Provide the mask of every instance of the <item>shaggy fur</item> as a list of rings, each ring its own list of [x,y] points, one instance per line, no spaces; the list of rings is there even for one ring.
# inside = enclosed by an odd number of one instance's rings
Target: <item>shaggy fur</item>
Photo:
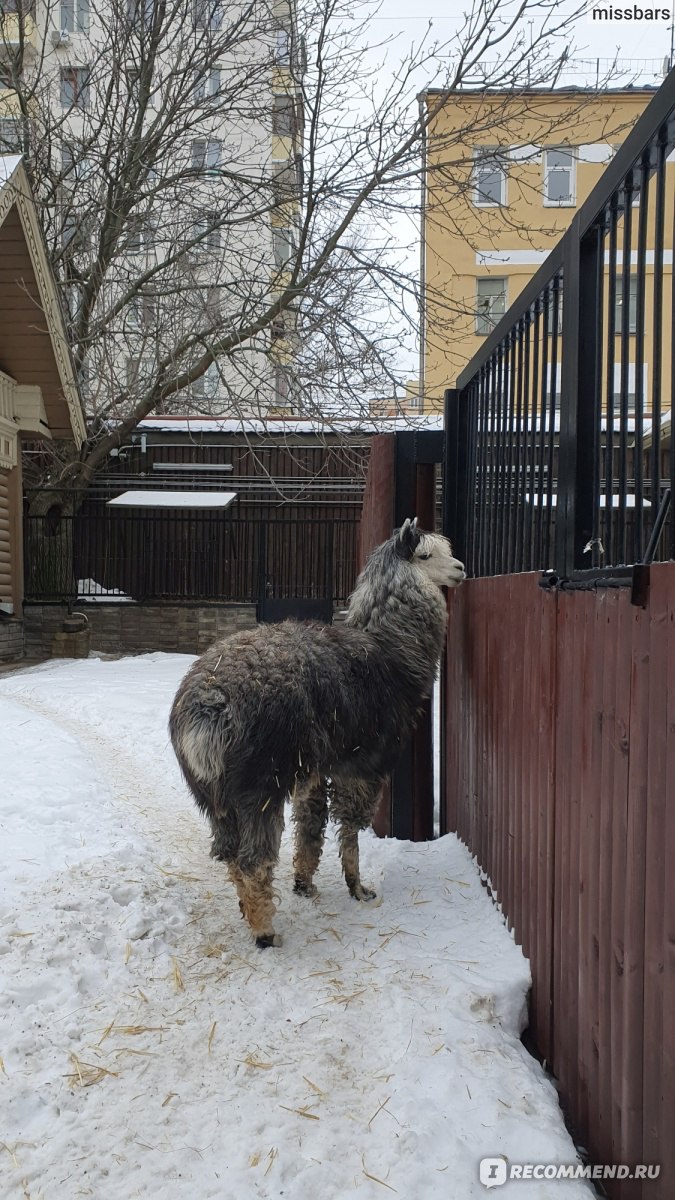
[[[345,624],[334,626],[289,621],[276,625],[263,625],[215,644],[194,664],[179,687],[170,715],[169,732],[181,769],[199,807],[209,817],[213,834],[212,855],[226,864],[238,894],[240,909],[260,946],[279,944],[273,928],[273,871],[278,857],[286,798],[294,800],[295,840],[295,891],[314,895],[313,877],[319,863],[328,813],[338,823],[341,859],[347,887],[355,899],[370,900],[375,894],[360,883],[358,832],[371,824],[382,782],[395,765],[401,743],[409,736],[421,703],[431,692],[443,645],[447,608],[440,587],[459,585],[465,574],[445,538],[421,532],[408,520],[402,528],[373,552],[354,589]]]

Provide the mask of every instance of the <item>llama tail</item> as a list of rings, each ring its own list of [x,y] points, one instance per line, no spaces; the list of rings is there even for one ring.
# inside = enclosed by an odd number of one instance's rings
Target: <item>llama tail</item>
[[[172,744],[180,765],[190,784],[192,779],[212,790],[214,784],[223,782],[225,772],[226,742],[221,722],[214,711],[186,703],[184,697],[178,696],[170,713],[169,730]]]

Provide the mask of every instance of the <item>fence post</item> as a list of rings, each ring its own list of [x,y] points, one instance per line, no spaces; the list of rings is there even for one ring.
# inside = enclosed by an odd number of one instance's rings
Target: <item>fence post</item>
[[[604,264],[603,228],[595,225],[582,239],[578,214],[571,225],[564,243],[563,278],[562,366],[556,520],[555,559],[557,573],[563,577],[593,562],[584,560],[584,548],[592,537],[596,523],[599,498],[595,496],[594,468],[599,449],[601,357],[602,353],[602,291]]]
[[[466,564],[470,554],[471,536],[468,528],[469,514],[468,496],[471,485],[469,478],[471,458],[469,451],[470,409],[465,392],[455,389],[446,389],[445,394],[445,443],[443,485],[443,534],[451,539],[454,554]]]

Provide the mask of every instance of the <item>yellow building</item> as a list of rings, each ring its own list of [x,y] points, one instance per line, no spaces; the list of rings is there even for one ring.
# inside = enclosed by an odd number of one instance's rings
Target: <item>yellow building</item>
[[[598,91],[572,89],[515,93],[428,91],[423,101],[430,119],[425,150],[425,193],[423,207],[421,265],[422,319],[419,396],[414,408],[429,411],[442,407],[444,390],[454,385],[457,377],[550,252],[653,96],[654,88]],[[666,272],[672,272],[672,230],[666,230]],[[631,280],[629,328],[634,333],[635,297]],[[646,321],[650,322],[649,252],[647,258]],[[672,196],[673,178],[669,169],[666,183]],[[617,318],[622,301],[617,294]]]

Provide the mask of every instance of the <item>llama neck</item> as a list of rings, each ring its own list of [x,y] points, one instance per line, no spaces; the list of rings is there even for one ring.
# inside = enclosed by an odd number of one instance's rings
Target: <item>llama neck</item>
[[[396,654],[401,668],[418,678],[422,687],[435,675],[443,646],[447,613],[445,600],[439,588],[420,575],[419,571],[405,563],[399,563],[394,577],[388,577],[379,570],[364,570],[351,597],[345,624],[365,631],[382,643],[388,654]]]

